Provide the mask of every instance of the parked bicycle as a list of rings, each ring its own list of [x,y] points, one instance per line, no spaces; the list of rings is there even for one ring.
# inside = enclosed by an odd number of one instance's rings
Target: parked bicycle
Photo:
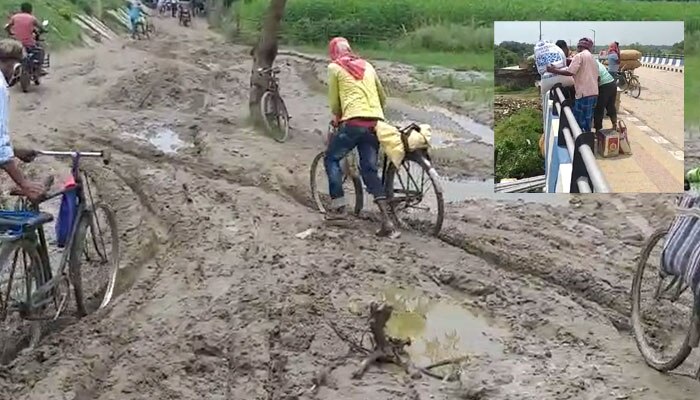
[[[272,135],[273,139],[279,142],[285,142],[289,134],[289,123],[290,117],[288,111],[279,91],[279,79],[277,75],[281,72],[279,67],[270,67],[266,68],[259,68],[258,73],[267,79],[268,86],[260,101],[260,110],[263,122],[267,131]]]
[[[678,368],[698,345],[700,341],[700,287],[694,288],[690,285],[700,286],[700,262],[694,252],[700,239],[700,211],[697,197],[686,195],[679,200],[676,216],[669,226],[656,230],[647,240],[639,259],[631,291],[633,333],[639,350],[648,365],[661,372],[667,372]],[[700,368],[695,377],[700,380]],[[645,276],[646,271],[652,272]]]
[[[639,81],[639,77],[634,74],[633,70],[621,70],[618,76],[618,87],[626,93],[635,98],[639,98],[641,91],[641,85]]]
[[[438,235],[442,227],[444,216],[444,206],[443,191],[439,181],[439,177],[433,166],[427,149],[408,150],[407,137],[415,130],[421,131],[417,124],[413,123],[399,130],[406,151],[402,165],[398,168],[381,152],[378,162],[381,167],[381,180],[385,189],[394,222],[401,227],[411,226],[417,229],[425,229],[433,235]],[[358,168],[358,152],[354,150],[345,157],[341,164],[343,172],[343,183],[346,195],[353,202],[349,207],[355,215],[360,215],[364,205],[364,192]],[[324,165],[325,151],[321,151],[312,161],[310,175],[310,188],[315,205],[320,212],[325,213],[331,201],[329,194],[321,192],[328,189],[327,177]],[[326,143],[337,133],[336,128],[331,125]],[[428,194],[432,186],[435,199],[428,204]]]
[[[109,164],[109,156],[104,152],[82,152],[40,151],[39,155],[72,158],[71,181],[58,191],[45,195],[40,203],[62,196],[61,210],[56,226],[56,242],[64,248],[57,269],[52,268],[44,225],[54,220],[52,215],[40,210],[39,205],[20,198],[17,209],[0,211],[0,329],[0,334],[6,335],[0,342],[0,362],[7,359],[7,351],[13,340],[25,336],[26,321],[56,320],[68,306],[72,286],[78,316],[83,316],[108,304],[113,294],[119,262],[119,250],[118,235],[114,214],[104,203],[96,201],[89,177],[80,167],[80,160],[84,157],[98,157]],[[32,342],[37,342],[40,332],[33,331]],[[20,191],[12,191],[13,195],[21,196]]]

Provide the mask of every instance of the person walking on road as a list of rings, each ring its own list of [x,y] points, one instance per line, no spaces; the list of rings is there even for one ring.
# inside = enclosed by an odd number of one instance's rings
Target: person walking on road
[[[602,123],[605,112],[606,112],[612,123],[613,129],[617,126],[617,112],[616,105],[617,87],[615,79],[602,63],[596,60],[598,66],[599,78],[599,92],[598,97],[594,111],[594,128],[596,132],[602,129]]]
[[[324,163],[329,183],[329,190],[332,201],[330,209],[326,216],[327,220],[342,220],[346,218],[345,211],[346,205],[343,188],[343,173],[339,162],[357,146],[359,152],[361,177],[368,191],[373,196],[381,214],[382,227],[376,234],[394,238],[399,236],[399,232],[395,227],[390,216],[390,211],[384,188],[378,172],[378,153],[380,144],[375,130],[378,121],[384,120],[383,108],[386,102],[386,94],[377,73],[371,64],[353,53],[347,40],[341,37],[336,37],[329,42],[329,54],[332,62],[328,65],[328,80],[330,109],[334,117],[334,124],[339,128],[337,132],[330,140],[325,156]]]
[[[591,53],[593,46],[593,41],[589,38],[581,38],[577,45],[577,53],[572,59],[571,64],[567,67],[558,69],[552,65],[547,67],[547,71],[554,74],[569,76],[573,76],[575,84],[575,102],[573,108],[573,113],[582,132],[591,132],[591,124],[593,117],[593,112],[598,96],[598,68],[596,61]]]

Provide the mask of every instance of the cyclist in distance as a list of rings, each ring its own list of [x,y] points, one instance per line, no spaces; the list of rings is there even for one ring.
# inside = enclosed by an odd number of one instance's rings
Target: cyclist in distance
[[[23,59],[23,46],[20,42],[10,39],[0,40],[0,161],[0,166],[20,188],[27,197],[33,201],[40,199],[44,192],[42,185],[30,181],[26,179],[19,169],[16,161],[15,156],[23,161],[28,162],[32,161],[36,155],[35,151],[19,149],[13,150],[10,140],[9,129],[9,114],[10,110],[9,91],[7,81],[10,80],[14,72],[15,65]]]
[[[329,53],[331,62],[328,66],[328,79],[330,108],[334,118],[333,123],[338,128],[337,133],[329,142],[324,161],[329,183],[329,191],[332,201],[326,216],[328,220],[343,220],[347,218],[346,209],[346,202],[342,185],[343,181],[343,172],[339,163],[345,156],[357,147],[360,158],[360,173],[368,192],[373,196],[381,214],[381,228],[376,234],[394,238],[400,236],[391,219],[385,191],[378,172],[378,159],[379,143],[375,130],[377,121],[384,120],[383,108],[386,101],[384,89],[374,68],[370,63],[354,54],[347,39],[337,36],[329,42]]]

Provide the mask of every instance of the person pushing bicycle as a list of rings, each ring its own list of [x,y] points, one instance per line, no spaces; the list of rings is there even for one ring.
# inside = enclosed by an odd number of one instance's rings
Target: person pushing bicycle
[[[14,72],[15,65],[22,60],[23,54],[23,45],[18,41],[11,39],[0,40],[0,162],[0,166],[20,188],[26,197],[33,201],[40,199],[44,193],[43,185],[32,182],[26,179],[19,169],[15,157],[25,162],[30,162],[37,156],[35,151],[23,149],[13,149],[10,141],[9,128],[9,114],[10,110],[9,91],[7,82],[11,79]]]
[[[370,63],[354,54],[347,39],[335,36],[329,43],[329,54],[331,62],[328,66],[328,79],[330,108],[334,118],[333,123],[339,129],[329,142],[324,160],[324,164],[328,178],[331,204],[326,214],[327,220],[343,220],[347,218],[346,205],[343,188],[343,173],[339,162],[356,147],[360,157],[360,173],[368,192],[373,196],[381,214],[381,228],[376,234],[394,238],[399,236],[399,232],[392,221],[384,187],[378,173],[378,160],[379,142],[375,130],[377,122],[385,119],[383,109],[386,102],[386,94],[377,73]]]

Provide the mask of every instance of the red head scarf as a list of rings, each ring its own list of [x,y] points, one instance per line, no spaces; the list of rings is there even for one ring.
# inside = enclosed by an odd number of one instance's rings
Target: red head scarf
[[[609,47],[608,53],[614,53],[618,54],[618,56],[620,55],[620,51],[618,45],[615,43],[617,42],[612,42]]]
[[[338,64],[352,76],[357,80],[363,79],[366,66],[366,62],[353,53],[347,40],[347,39],[340,37],[334,37],[329,43],[329,55],[333,63]]]

